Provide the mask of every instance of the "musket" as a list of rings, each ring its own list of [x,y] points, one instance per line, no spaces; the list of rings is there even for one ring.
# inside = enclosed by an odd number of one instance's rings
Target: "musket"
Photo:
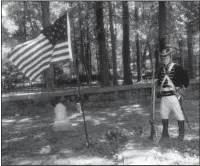
[[[180,102],[181,109],[183,113],[184,118],[190,130],[190,133],[192,131],[191,127],[186,115],[185,111],[183,107],[183,96],[182,94],[179,100],[179,104]]]
[[[183,115],[186,122],[190,130],[191,133],[191,129],[192,130],[186,115],[185,111],[183,107],[183,99],[184,95],[183,92],[185,89],[184,85],[183,88],[180,88],[184,90],[179,91],[175,90],[175,94],[179,101]]]

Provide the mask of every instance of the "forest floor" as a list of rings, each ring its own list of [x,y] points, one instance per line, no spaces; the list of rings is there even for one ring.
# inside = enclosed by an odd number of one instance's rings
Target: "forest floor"
[[[48,113],[44,113],[36,116],[8,116],[2,117],[2,165],[41,165],[45,164],[56,165],[138,165],[192,165],[199,165],[199,101],[185,101],[184,107],[187,112],[188,119],[192,128],[190,132],[186,123],[185,126],[185,139],[183,143],[176,140],[178,133],[178,127],[177,122],[173,115],[170,115],[169,128],[169,133],[171,137],[170,142],[163,144],[149,140],[148,137],[150,134],[149,115],[150,105],[126,105],[113,108],[101,108],[85,109],[85,112],[88,135],[91,144],[87,148],[86,143],[82,114],[72,110],[69,110],[68,115],[74,129],[73,131],[55,133],[51,131],[51,126],[53,122],[53,108],[47,108],[52,110],[52,114]],[[114,130],[117,126],[128,133],[127,137],[112,140],[106,139],[105,135],[106,131]],[[162,129],[159,111],[159,103],[156,103],[155,123],[156,123],[157,133],[158,139],[161,134]]]

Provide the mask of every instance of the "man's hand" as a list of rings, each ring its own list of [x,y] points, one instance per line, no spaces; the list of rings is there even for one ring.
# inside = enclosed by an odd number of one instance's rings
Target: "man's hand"
[[[182,96],[184,96],[185,87],[184,86],[182,87],[176,87],[175,94],[179,100],[181,97]]]
[[[184,94],[184,92],[186,88],[184,86],[182,87],[176,87],[176,91],[180,94]]]

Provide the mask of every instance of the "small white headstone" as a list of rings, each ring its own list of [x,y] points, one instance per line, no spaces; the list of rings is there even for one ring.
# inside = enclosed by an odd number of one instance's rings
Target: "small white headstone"
[[[53,130],[54,132],[61,131],[69,131],[73,130],[72,127],[72,125],[67,116],[67,110],[66,106],[61,103],[59,103],[55,106],[54,110],[55,114],[54,124],[53,125]]]
[[[76,103],[77,110],[80,114],[82,112],[81,105],[80,103]]]

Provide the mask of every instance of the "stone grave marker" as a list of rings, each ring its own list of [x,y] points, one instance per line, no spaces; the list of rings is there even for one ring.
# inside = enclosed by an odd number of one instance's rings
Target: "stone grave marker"
[[[54,123],[53,124],[53,128],[52,128],[54,132],[61,131],[71,131],[73,130],[72,125],[70,121],[68,116],[67,115],[67,109],[65,105],[61,103],[60,103],[56,104],[56,105],[54,109],[55,115]]]

